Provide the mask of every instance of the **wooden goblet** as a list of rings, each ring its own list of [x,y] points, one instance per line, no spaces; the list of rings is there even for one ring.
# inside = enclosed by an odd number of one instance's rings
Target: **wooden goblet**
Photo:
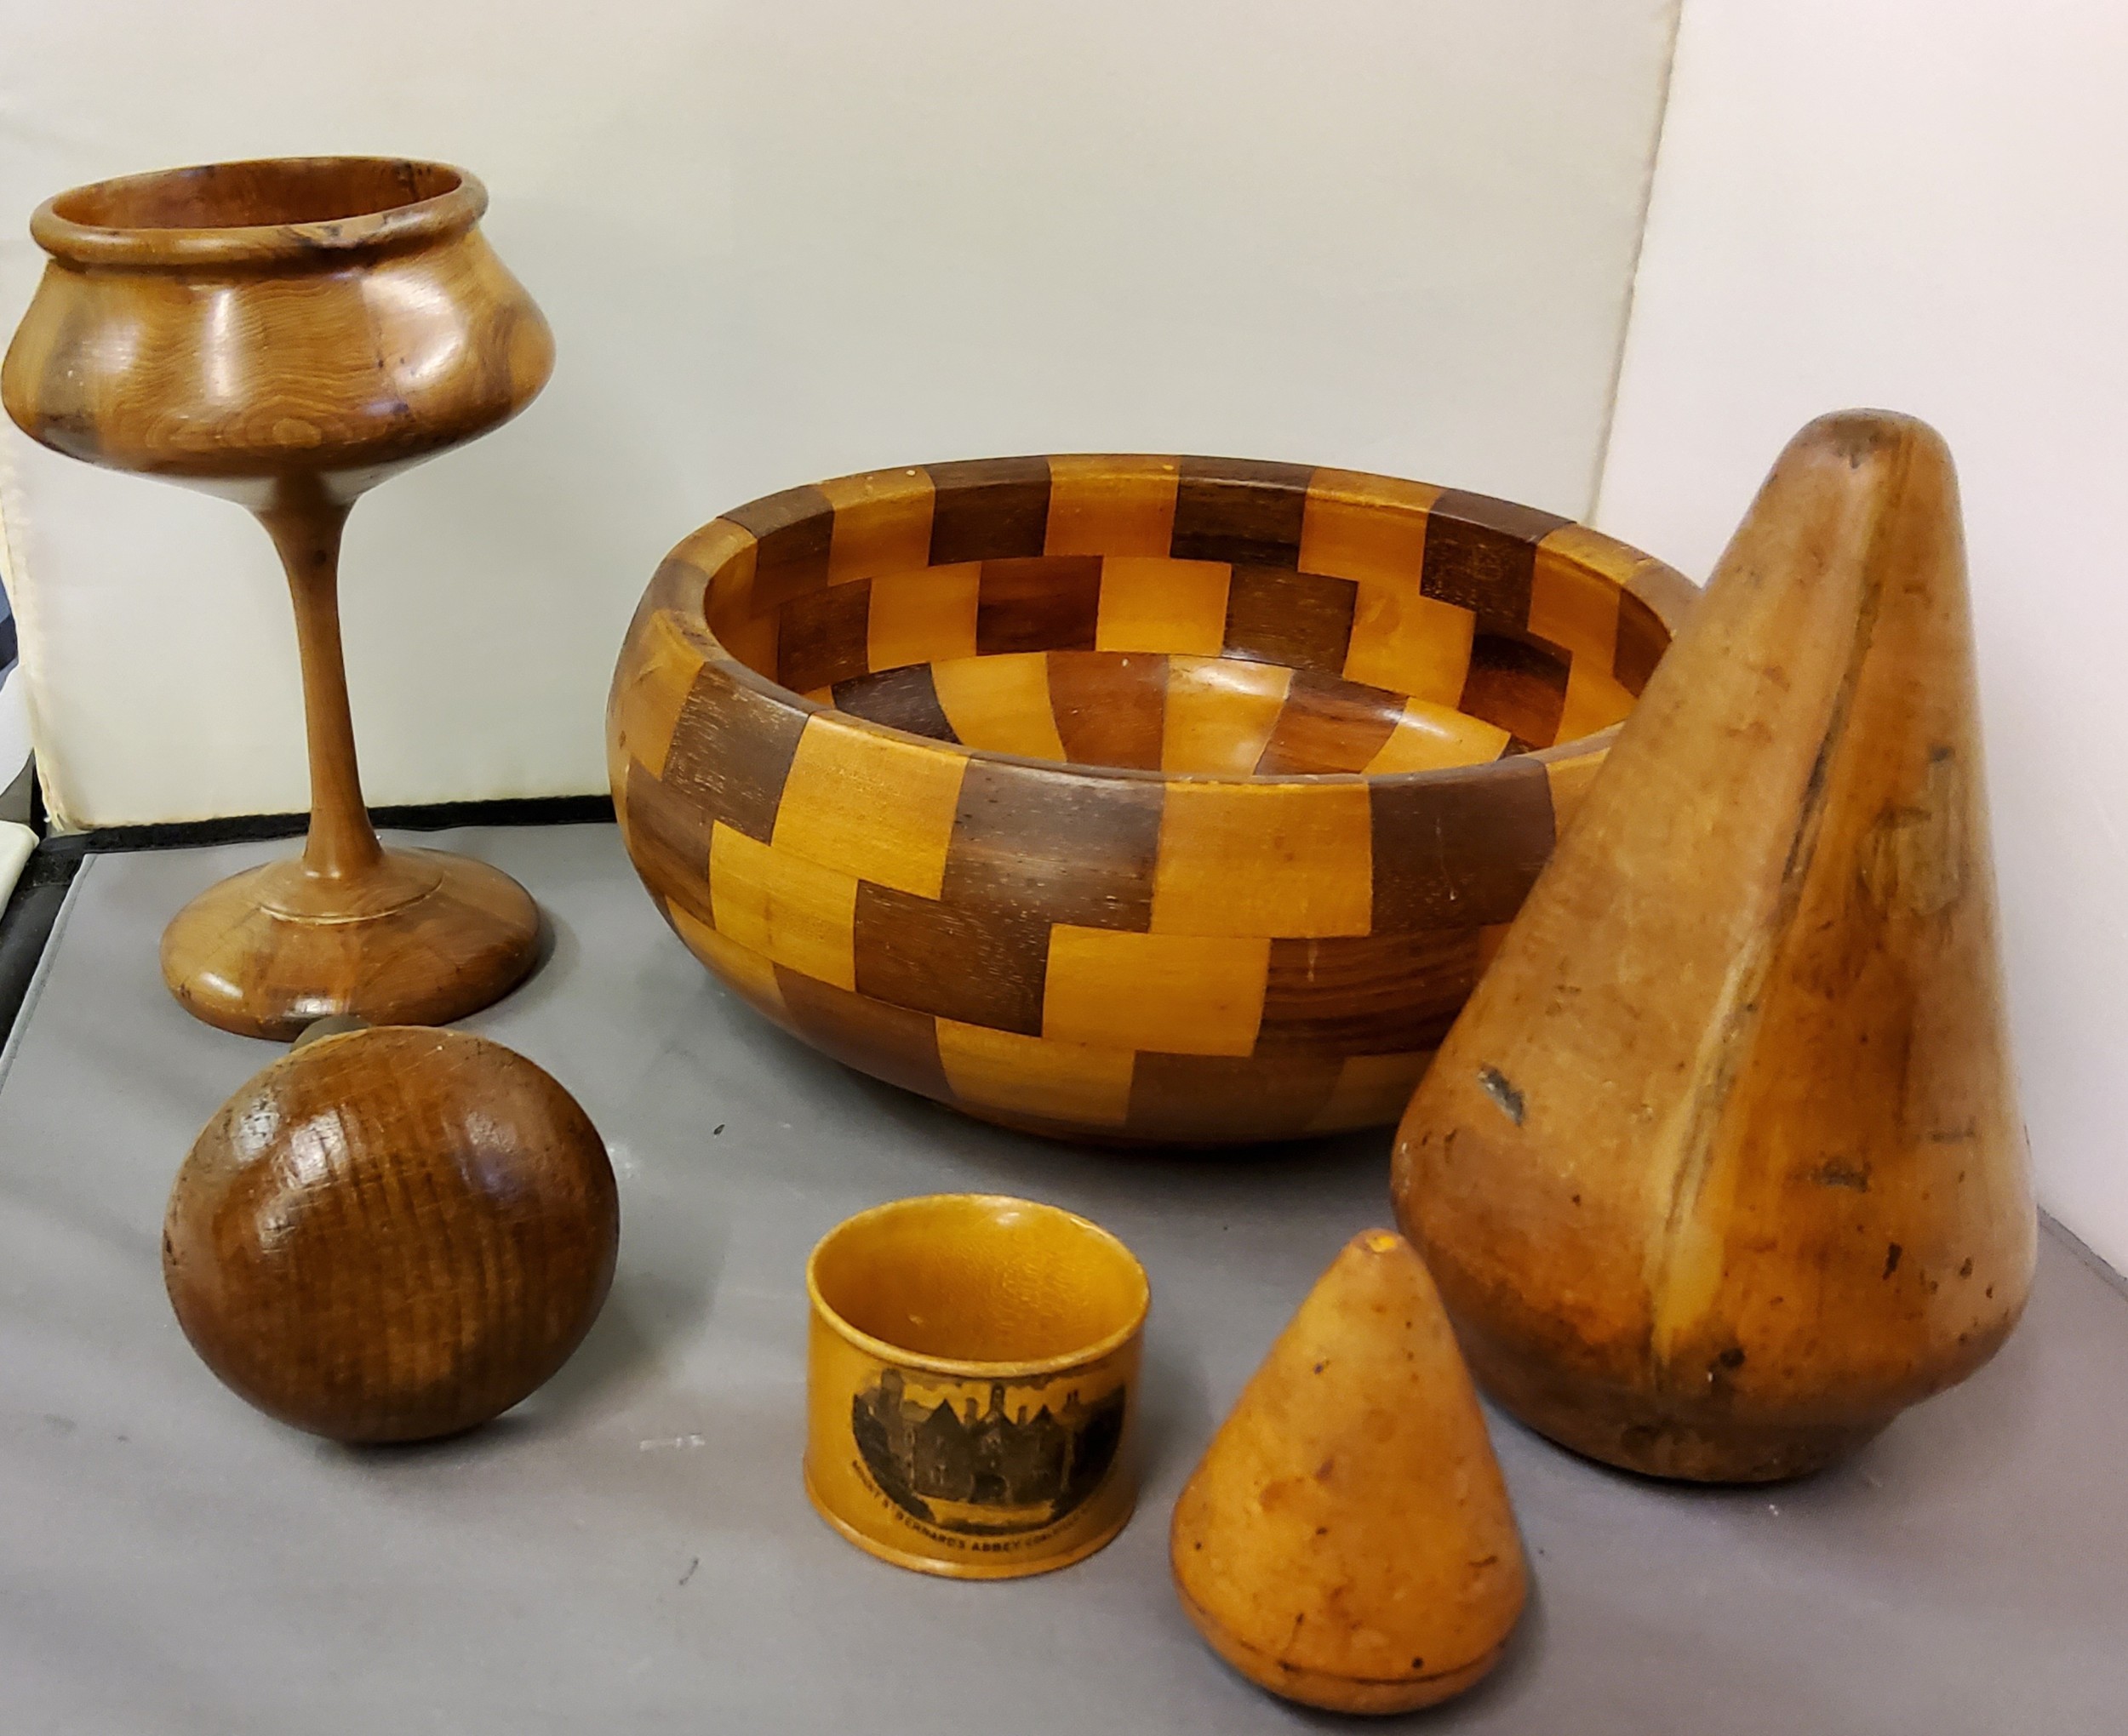
[[[304,854],[225,880],[188,905],[165,930],[161,957],[166,983],[190,1012],[225,1030],[286,1040],[320,1016],[349,1013],[376,1023],[441,1023],[489,1004],[527,975],[537,954],[539,912],[522,887],[486,864],[432,851],[385,851],[375,835],[361,794],[339,633],[336,557],[352,503],[380,480],[495,426],[529,403],[552,371],[552,340],[542,316],[477,231],[486,191],[470,174],[436,163],[347,157],[225,163],[140,175],[72,190],[40,207],[30,228],[51,260],[0,372],[0,395],[14,421],[39,442],[82,460],[180,483],[237,501],[259,517],[283,558],[293,597],[304,682],[312,807]]]

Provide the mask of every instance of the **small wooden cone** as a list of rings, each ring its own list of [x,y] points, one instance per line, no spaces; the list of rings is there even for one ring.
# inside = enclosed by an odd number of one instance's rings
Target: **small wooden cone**
[[[1429,1261],[1477,1378],[1518,1416],[1574,1449],[1645,1473],[1706,1480],[1764,1480],[1807,1471],[1869,1438],[1903,1408],[1971,1374],[2001,1343],[2022,1310],[2035,1259],[2035,1217],[2006,1047],[1956,480],[1942,439],[1916,420],[1859,411],[1821,418],[1790,443],[1729,548],[1690,623],[1663,660],[1571,828],[1412,1101],[1399,1134],[1395,1185],[1399,1219]]]
[[[1287,1699],[1341,1712],[1393,1713],[1433,1704],[1469,1688],[1496,1664],[1524,1604],[1527,1571],[1513,1516],[1474,1391],[1426,1267],[1403,1236],[1378,1229],[1352,1241],[1315,1286],[1241,1396],[1177,1501],[1170,1539],[1174,1573],[1184,1609],[1218,1654],[1249,1679]]]

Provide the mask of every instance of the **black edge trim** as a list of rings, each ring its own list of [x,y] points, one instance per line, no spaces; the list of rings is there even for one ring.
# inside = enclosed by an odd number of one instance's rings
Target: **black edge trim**
[[[30,855],[0,917],[0,1048],[10,1036],[72,884],[88,852],[77,838],[63,838],[43,842]]]
[[[370,808],[371,821],[380,830],[431,831],[471,825],[499,826],[613,823],[615,813],[610,796],[583,796],[483,800]],[[101,828],[75,835],[90,853],[188,848],[228,842],[277,839],[300,836],[307,830],[308,814],[291,813],[225,817],[196,821]]]

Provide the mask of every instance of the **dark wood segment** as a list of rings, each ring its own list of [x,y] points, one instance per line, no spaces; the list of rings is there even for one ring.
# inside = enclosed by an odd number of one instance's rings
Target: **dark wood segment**
[[[937,1099],[951,1099],[952,1094],[939,1058],[935,1023],[930,1015],[893,1005],[822,982],[782,965],[774,967],[775,983],[794,1031],[833,1059],[892,1084]]]
[[[739,677],[735,664],[710,663],[699,672],[679,716],[661,781],[709,814],[761,842],[769,842],[784,785],[809,713]]]
[[[1475,637],[1459,710],[1509,732],[1511,753],[1552,745],[1557,739],[1570,672],[1570,661],[1566,652],[1530,637],[1480,632]]]
[[[1180,460],[1174,528],[1169,552],[1176,558],[1290,568],[1297,567],[1312,467],[1271,462],[1186,457]]]
[[[1052,652],[1047,661],[1052,712],[1066,752],[1075,763],[1156,769],[1161,765],[1168,660],[1157,653]]]
[[[1370,782],[1374,931],[1378,933],[1511,922],[1549,855],[1555,838],[1549,783],[1542,762],[1525,756],[1484,765]]]
[[[1429,510],[1424,539],[1422,587],[1423,594],[1473,611],[1481,631],[1521,631],[1527,627],[1536,544],[1571,520],[1490,496],[1459,490],[1444,491]]]
[[[1039,557],[1044,551],[1050,487],[1050,466],[1045,456],[934,464],[925,466],[935,487],[929,558],[931,565]]]
[[[855,922],[855,981],[858,992],[884,1002],[970,1024],[1032,1035],[1041,1033],[1050,924],[1038,916],[996,910],[972,910],[860,882]]]
[[[1629,591],[1622,591],[1612,675],[1636,699],[1641,693],[1669,642],[1670,633],[1653,608]]]
[[[1353,773],[1363,770],[1387,743],[1404,706],[1404,696],[1304,669],[1296,671],[1277,724],[1255,768],[1259,776]]]
[[[827,583],[833,516],[832,503],[818,487],[807,485],[769,496],[722,515],[756,536],[752,611],[757,614],[779,608],[786,600]]]
[[[1125,1133],[1131,1138],[1157,1142],[1239,1144],[1290,1139],[1303,1133],[1329,1102],[1341,1066],[1341,1058],[1296,1049],[1244,1058],[1140,1053],[1134,1069]]]
[[[941,705],[930,664],[901,666],[840,682],[832,688],[832,701],[837,709],[883,725],[945,742],[957,742],[958,739]]]
[[[1143,932],[1150,927],[1154,865],[1158,845],[1163,785],[1150,779],[1120,780],[978,757],[970,758],[961,786],[958,810],[947,859],[941,899],[964,908],[1044,913],[1052,923]]]
[[[712,923],[708,878],[710,837],[712,818],[704,805],[672,783],[653,777],[639,762],[629,759],[624,798],[621,805],[629,854],[645,883],[704,922]]]
[[[1037,557],[984,559],[978,597],[976,649],[982,655],[1064,650],[1092,650],[1095,645],[1103,562],[1099,557]]]
[[[791,598],[782,605],[778,645],[778,678],[782,686],[806,694],[867,673],[871,580],[821,586]]]
[[[1458,928],[1324,939],[1273,940],[1257,1053],[1294,1048],[1333,1055],[1406,1054],[1436,1048],[1480,974],[1480,940],[1476,928]]]
[[[1224,637],[1224,654],[1336,676],[1342,670],[1350,644],[1359,589],[1355,581],[1261,566],[1236,565],[1229,585]]]

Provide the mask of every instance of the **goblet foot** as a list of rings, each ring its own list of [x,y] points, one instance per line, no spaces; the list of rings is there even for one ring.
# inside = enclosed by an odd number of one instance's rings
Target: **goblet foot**
[[[279,861],[232,877],[210,888],[182,909],[164,931],[160,956],[165,982],[185,1008],[206,1023],[240,1034],[289,1042],[319,1017],[346,1014],[375,1024],[443,1024],[493,1003],[525,979],[536,962],[541,921],[535,901],[513,879],[484,863],[443,852],[387,850],[374,867],[332,877],[310,873],[300,859]]]

